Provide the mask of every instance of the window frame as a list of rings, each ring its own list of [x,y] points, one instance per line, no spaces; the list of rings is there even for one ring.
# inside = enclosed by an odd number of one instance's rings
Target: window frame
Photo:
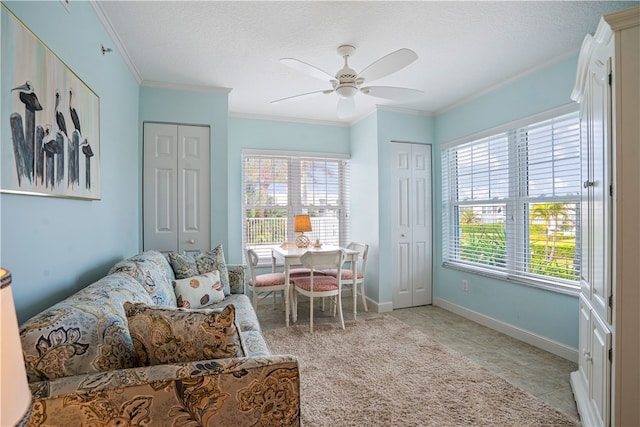
[[[328,210],[337,211],[336,216],[338,220],[338,245],[344,247],[349,242],[350,224],[349,206],[350,202],[350,156],[345,154],[291,151],[243,149],[241,153],[241,170],[242,190],[241,199],[242,219],[242,242],[243,248],[248,247],[255,248],[261,246],[267,246],[271,244],[257,245],[247,244],[247,210],[255,209],[286,210],[287,223],[285,240],[294,241],[297,235],[293,228],[295,214],[307,214],[311,210]],[[245,160],[249,157],[280,158],[287,159],[288,164],[287,179],[287,205],[259,204],[247,204],[245,194],[246,187]],[[336,162],[338,166],[338,204],[334,205],[328,202],[324,205],[304,203],[302,199],[302,180],[297,180],[291,175],[292,171],[302,173],[302,161],[325,161]],[[271,266],[271,258],[263,255],[259,257],[258,266]]]
[[[525,194],[529,178],[518,178],[517,174],[528,169],[526,156],[518,155],[519,145],[524,139],[518,133],[528,126],[567,115],[575,114],[578,136],[580,119],[577,105],[573,103],[478,133],[441,145],[442,213],[442,267],[474,273],[483,276],[514,282],[570,295],[577,295],[580,289],[579,277],[574,280],[556,278],[528,272],[525,262],[528,258],[529,236],[531,229],[531,218],[529,212],[529,206],[534,203],[557,202],[569,202],[575,205],[576,209],[574,217],[576,233],[575,239],[576,253],[580,253],[580,194],[569,196],[554,196],[535,199]],[[472,200],[468,201],[452,200],[458,196],[451,196],[452,191],[457,191],[457,171],[450,170],[449,157],[449,150],[464,145],[499,136],[501,134],[508,134],[509,168],[509,193],[507,197],[482,200]],[[470,206],[493,207],[500,204],[505,204],[505,267],[495,267],[458,258],[454,259],[449,256],[454,253],[457,258],[461,251],[459,235],[460,225],[460,207]]]

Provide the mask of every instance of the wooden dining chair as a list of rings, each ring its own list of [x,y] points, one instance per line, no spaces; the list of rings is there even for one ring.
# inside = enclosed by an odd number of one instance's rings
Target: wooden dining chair
[[[249,277],[246,283],[248,287],[252,289],[252,301],[254,309],[257,314],[258,306],[258,302],[260,295],[268,296],[269,293],[274,292],[274,305],[275,303],[275,296],[277,292],[282,291],[285,305],[286,326],[289,326],[289,294],[290,284],[286,283],[284,274],[280,272],[275,272],[256,275],[256,269],[259,259],[258,254],[253,250],[249,248],[245,248],[245,252],[249,273]]]
[[[341,272],[342,284],[344,286],[356,286],[356,296],[353,303],[357,305],[357,298],[358,292],[360,293],[363,305],[365,311],[368,311],[365,293],[364,282],[365,271],[368,252],[368,244],[364,244],[355,242],[352,242],[347,245],[347,249],[355,250],[359,252],[358,257],[358,266],[356,270],[356,274],[357,276],[354,281],[352,268],[343,268]],[[336,277],[338,273],[336,269],[324,269],[323,273],[329,276]]]
[[[341,298],[341,291],[342,283],[341,276],[342,266],[345,260],[345,252],[341,249],[337,250],[318,252],[309,251],[303,254],[300,258],[302,265],[310,270],[310,275],[302,277],[291,277],[290,282],[293,287],[292,297],[293,315],[294,323],[297,319],[297,294],[299,293],[310,298],[310,332],[313,332],[314,298],[319,298],[330,297],[339,312],[342,329],[345,329]],[[328,269],[335,269],[338,273],[336,277],[327,276],[322,274],[317,274],[315,270]]]

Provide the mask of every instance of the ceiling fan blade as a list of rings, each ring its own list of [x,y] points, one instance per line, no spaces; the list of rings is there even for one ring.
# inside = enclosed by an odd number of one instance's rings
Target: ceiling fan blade
[[[358,76],[358,78],[362,78],[366,81],[371,81],[379,79],[400,70],[415,61],[418,57],[416,53],[410,49],[402,48],[387,55],[374,62],[364,69]]]
[[[337,114],[340,119],[347,118],[355,114],[355,102],[353,97],[344,98],[340,97],[338,101],[337,108]]]
[[[314,66],[293,58],[281,58],[280,62],[302,73],[306,74],[324,81],[330,80],[334,80],[336,78],[334,76]]]
[[[384,86],[371,86],[367,87],[364,87],[360,89],[362,93],[372,96],[392,100],[409,100],[416,99],[424,93],[423,91],[407,88]]]
[[[314,97],[321,94],[328,94],[333,93],[333,89],[327,89],[329,90],[324,90],[311,92],[292,96],[283,98],[276,100],[270,102],[271,104],[284,103],[297,100]]]

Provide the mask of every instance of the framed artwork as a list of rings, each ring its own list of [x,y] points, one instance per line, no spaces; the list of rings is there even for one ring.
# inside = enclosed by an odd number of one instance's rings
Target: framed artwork
[[[100,154],[99,97],[16,17],[3,5],[1,9],[1,88],[2,92],[0,150],[0,192],[97,200],[101,197]]]

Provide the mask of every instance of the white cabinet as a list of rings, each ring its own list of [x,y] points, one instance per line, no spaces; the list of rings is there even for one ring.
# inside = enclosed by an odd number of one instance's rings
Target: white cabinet
[[[423,144],[392,143],[392,188],[393,204],[392,209],[393,281],[393,309],[429,304],[432,302],[432,227],[431,208],[432,204],[431,175],[431,146]]]
[[[145,123],[143,139],[143,237],[145,250],[153,249],[165,252],[170,251],[205,251],[210,249],[210,144],[209,127],[156,123]]]
[[[580,103],[581,131],[581,174],[583,185],[581,196],[581,257],[579,313],[579,369],[571,375],[571,382],[582,424],[587,426],[634,425],[639,423],[637,407],[639,386],[638,352],[628,349],[638,348],[638,301],[628,297],[637,292],[638,276],[633,277],[628,271],[638,272],[639,240],[631,241],[624,235],[637,229],[637,202],[634,217],[627,211],[628,201],[638,189],[624,184],[630,179],[638,179],[637,161],[633,169],[626,165],[638,159],[640,79],[640,6],[604,16],[595,33],[585,38],[580,54],[576,84],[571,97]]]

